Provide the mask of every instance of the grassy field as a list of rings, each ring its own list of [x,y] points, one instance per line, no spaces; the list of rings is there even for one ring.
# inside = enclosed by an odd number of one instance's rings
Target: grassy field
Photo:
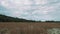
[[[0,34],[48,34],[47,31],[47,29],[56,28],[60,28],[60,23],[30,23],[24,22],[26,23],[20,22],[17,23],[13,22],[9,23],[11,22],[3,22],[5,23],[0,22]]]

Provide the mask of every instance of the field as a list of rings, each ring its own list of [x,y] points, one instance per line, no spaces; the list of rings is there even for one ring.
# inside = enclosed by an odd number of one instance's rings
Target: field
[[[48,29],[56,28],[60,28],[60,23],[23,23],[21,22],[17,23],[13,22],[9,23],[10,22],[3,22],[5,23],[0,22],[0,34],[48,34],[48,30],[47,32]]]

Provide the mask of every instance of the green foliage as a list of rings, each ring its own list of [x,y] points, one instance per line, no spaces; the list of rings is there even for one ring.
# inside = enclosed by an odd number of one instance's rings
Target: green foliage
[[[4,15],[1,15],[0,13],[0,22],[38,22],[36,23],[42,22],[42,21],[38,21],[32,20],[28,20],[21,18],[16,18]],[[44,21],[45,22],[49,23],[52,22],[50,23],[55,22],[53,23],[58,22],[59,24],[60,21],[56,21],[53,20],[49,21]]]
[[[32,20],[28,20],[20,18],[21,19],[17,18],[16,18],[8,16],[2,15],[0,13],[0,22],[36,22]]]

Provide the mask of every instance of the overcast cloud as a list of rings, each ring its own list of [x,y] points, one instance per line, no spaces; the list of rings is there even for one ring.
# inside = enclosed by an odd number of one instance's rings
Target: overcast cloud
[[[6,14],[4,15],[15,17],[22,18],[30,20],[55,20],[60,21],[60,0],[0,0],[0,14]]]

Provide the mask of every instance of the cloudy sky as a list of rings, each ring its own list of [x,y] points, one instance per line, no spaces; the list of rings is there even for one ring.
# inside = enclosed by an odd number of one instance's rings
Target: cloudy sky
[[[60,0],[0,0],[0,14],[3,14],[8,16],[15,17],[22,18],[30,20],[38,20],[36,21],[40,20],[44,21],[47,20],[51,20],[60,21]]]

